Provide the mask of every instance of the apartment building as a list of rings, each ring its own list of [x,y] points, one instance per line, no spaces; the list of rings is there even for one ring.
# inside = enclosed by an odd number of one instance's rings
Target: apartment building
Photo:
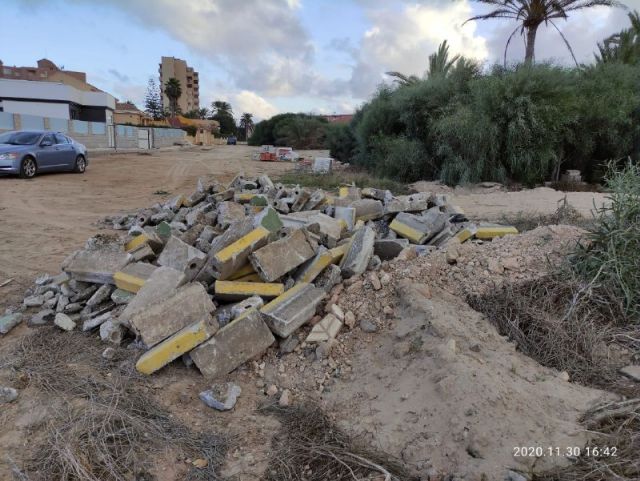
[[[165,57],[163,56],[159,65],[160,83],[162,94],[162,100],[163,108],[168,109],[170,104],[168,97],[164,93],[164,87],[167,81],[171,78],[175,78],[180,82],[182,94],[178,101],[178,105],[182,113],[186,113],[192,110],[199,108],[199,78],[198,73],[183,60],[172,57]]]

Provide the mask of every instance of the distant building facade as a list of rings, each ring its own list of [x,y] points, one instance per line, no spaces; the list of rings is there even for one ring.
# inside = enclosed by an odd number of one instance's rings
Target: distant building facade
[[[72,120],[79,120],[112,124],[115,107],[115,98],[109,94],[101,91],[93,91],[81,90],[73,86],[59,82],[47,81],[19,80],[0,78],[0,111],[17,114]]]
[[[87,82],[86,73],[61,69],[49,59],[39,59],[36,67],[28,67],[6,66],[0,59],[0,78],[16,80],[43,81],[62,83],[73,87],[79,90],[95,92],[101,92],[101,90]]]
[[[160,83],[160,87],[162,94],[162,102],[163,108],[168,109],[170,104],[169,99],[164,92],[166,82],[171,78],[177,79],[180,83],[182,93],[178,101],[178,106],[183,114],[195,109],[199,109],[199,74],[183,60],[172,57],[165,57],[163,56],[159,65]]]
[[[130,124],[138,126],[142,125],[143,126],[152,125],[153,119],[148,114],[138,109],[136,105],[131,102],[115,102],[114,122],[117,124]]]
[[[333,123],[350,123],[353,118],[353,114],[336,114],[332,115],[324,115],[321,117],[326,118],[328,122]]]

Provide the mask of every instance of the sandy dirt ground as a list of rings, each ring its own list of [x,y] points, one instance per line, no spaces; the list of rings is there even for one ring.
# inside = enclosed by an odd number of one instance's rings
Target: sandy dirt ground
[[[577,430],[577,415],[602,394],[574,386],[519,354],[460,299],[420,300],[418,308],[385,286],[383,294],[362,283],[344,296],[344,308],[357,310],[352,297],[370,300],[379,314],[386,307],[372,299],[396,306],[397,321],[392,318],[376,340],[377,352],[364,349],[356,356],[355,347],[370,343],[370,336],[358,329],[350,330],[339,344],[335,358],[346,357],[337,367],[333,360],[318,362],[305,350],[284,358],[270,351],[263,366],[249,362],[228,377],[242,386],[243,394],[233,412],[227,416],[214,413],[200,402],[196,394],[209,385],[196,370],[176,364],[152,377],[153,389],[159,401],[186,425],[196,430],[205,427],[228,430],[243,441],[231,450],[224,474],[237,476],[236,480],[259,480],[267,464],[268,441],[279,425],[272,419],[256,412],[257,403],[265,401],[266,386],[272,384],[293,390],[295,396],[323,394],[323,402],[341,424],[351,416],[357,417],[346,427],[396,455],[420,472],[433,465],[446,472],[456,471],[467,474],[483,472],[497,475],[513,464],[511,448],[499,452],[493,440],[523,441],[527,430],[540,442],[546,437],[558,443],[584,443],[583,439],[567,439],[568,433]],[[240,170],[249,175],[267,173],[273,177],[293,167],[287,163],[262,163],[251,160],[252,148],[244,146],[222,146],[207,150],[195,148],[156,152],[151,155],[123,154],[95,157],[85,175],[52,174],[25,181],[14,177],[0,178],[0,283],[12,277],[14,281],[0,289],[0,311],[21,301],[25,290],[41,272],[58,273],[61,261],[99,231],[98,221],[110,214],[137,210],[176,194],[192,192],[200,175],[228,182]],[[20,456],[39,422],[45,421],[55,407],[29,386],[4,417],[0,412],[0,424],[12,427],[0,433],[0,452],[6,450],[20,465]],[[511,213],[522,211],[554,212],[559,194],[545,189],[513,194],[456,192],[453,198],[472,216],[492,218],[504,209]],[[157,479],[167,481],[181,477],[172,458],[156,470]],[[18,342],[31,331],[24,323],[0,341],[0,350]],[[414,345],[396,332],[397,325],[420,319],[409,334],[425,338]],[[485,414],[493,413],[492,401],[505,406],[497,415],[509,419],[484,425]],[[533,414],[523,421],[524,411],[538,413],[546,407],[555,415],[541,423]],[[430,419],[441,419],[428,437],[422,436],[423,426]],[[595,195],[581,194],[580,210],[589,209]],[[9,479],[9,468],[0,458],[0,479]],[[369,368],[390,358],[395,360],[377,373]],[[486,342],[481,353],[471,346],[476,336]],[[436,318],[419,310],[432,301]],[[485,398],[482,390],[497,384],[493,397]],[[350,399],[361,399],[357,409],[339,409],[350,404]],[[0,385],[10,381],[10,373],[0,371]],[[465,394],[469,385],[475,385],[475,401]],[[545,422],[561,427],[551,433],[545,429]],[[437,400],[428,407],[422,401],[431,395]],[[395,381],[403,371],[408,373],[402,384]],[[334,374],[343,370],[350,374],[342,380]],[[518,420],[519,429],[511,428],[508,420]],[[427,455],[437,446],[441,457]],[[396,280],[412,276],[393,272]],[[440,333],[431,339],[424,336],[435,330]],[[547,401],[536,412],[535,402]],[[426,368],[431,369],[431,377],[424,379]],[[470,364],[481,376],[469,371]],[[408,350],[399,353],[398,344]],[[446,408],[454,398],[454,408]],[[428,279],[420,273],[414,277]]]

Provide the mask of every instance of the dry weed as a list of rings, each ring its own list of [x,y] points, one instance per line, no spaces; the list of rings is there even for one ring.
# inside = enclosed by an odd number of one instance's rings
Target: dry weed
[[[387,455],[365,448],[341,431],[321,410],[318,406],[309,403],[299,407],[280,407],[276,405],[268,405],[262,408],[264,412],[276,416],[281,423],[281,427],[274,437],[270,463],[266,470],[265,481],[342,481],[348,481],[372,479],[383,481],[407,481],[414,480],[398,461]]]

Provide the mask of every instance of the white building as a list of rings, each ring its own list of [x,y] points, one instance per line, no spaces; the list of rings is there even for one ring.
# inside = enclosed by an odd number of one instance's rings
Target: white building
[[[0,112],[39,116],[43,117],[100,122],[112,124],[116,101],[114,97],[104,92],[97,92],[80,90],[64,83],[5,79],[0,78]]]

